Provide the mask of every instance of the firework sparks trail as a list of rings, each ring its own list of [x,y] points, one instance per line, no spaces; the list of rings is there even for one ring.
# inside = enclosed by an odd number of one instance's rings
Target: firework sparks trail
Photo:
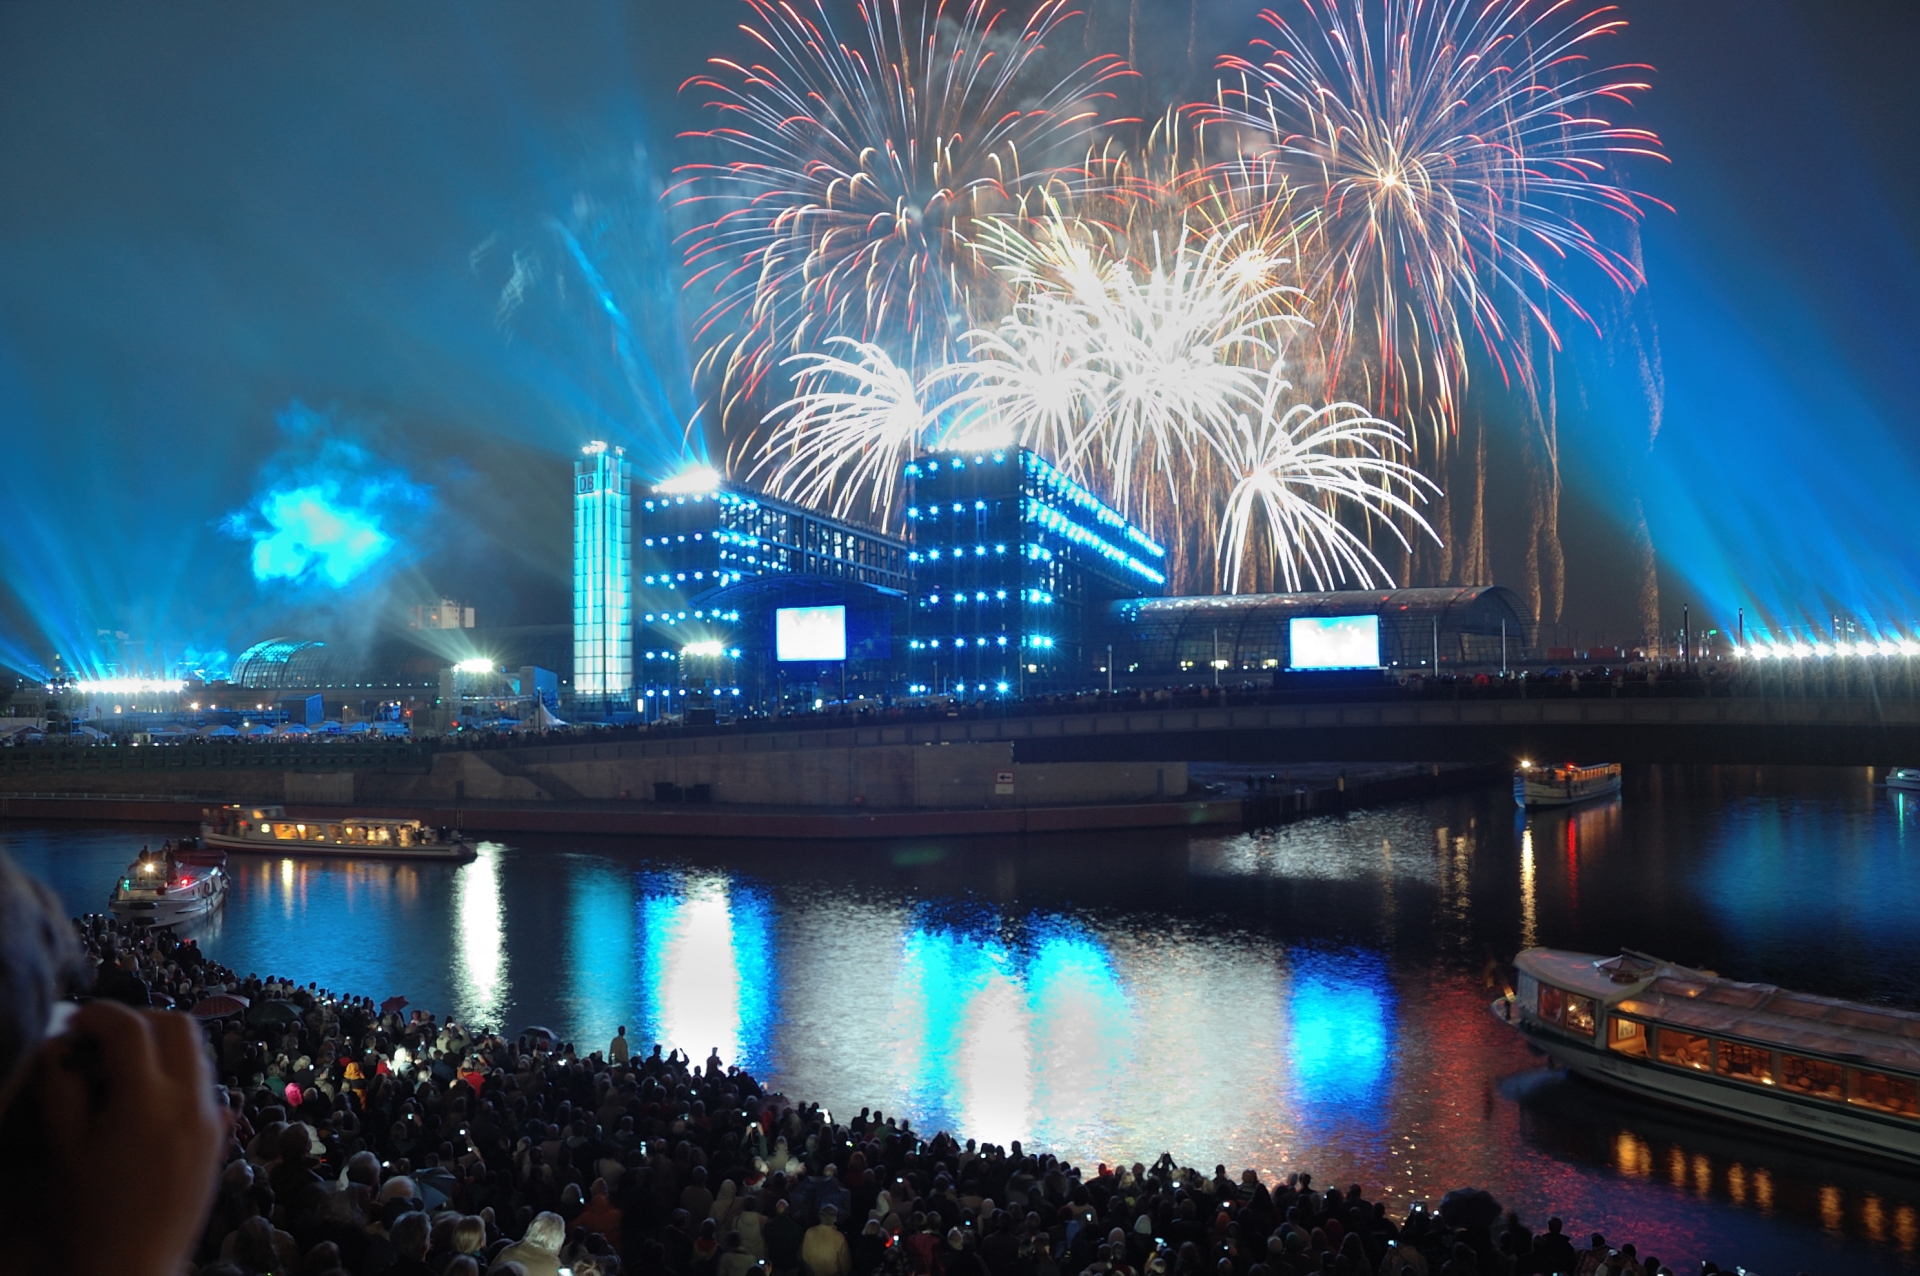
[[[1317,239],[1315,298],[1328,333],[1324,378],[1330,390],[1343,381],[1370,380],[1375,410],[1398,417],[1424,411],[1440,444],[1458,421],[1458,396],[1466,383],[1468,333],[1475,333],[1504,375],[1528,381],[1534,370],[1512,339],[1502,306],[1525,306],[1557,345],[1549,310],[1557,303],[1591,324],[1586,311],[1549,268],[1562,259],[1584,258],[1625,291],[1643,282],[1636,263],[1603,243],[1579,218],[1600,209],[1637,222],[1646,198],[1614,182],[1613,168],[1632,158],[1665,159],[1651,131],[1612,124],[1598,112],[1647,88],[1644,66],[1596,67],[1588,46],[1626,26],[1612,6],[1574,6],[1570,0],[1300,0],[1294,17],[1264,11],[1272,36],[1255,42],[1252,55],[1223,57],[1218,65],[1241,80],[1200,112],[1249,147],[1277,153],[1298,186],[1313,191],[1302,225]]]
[[[1046,164],[1097,126],[1109,79],[1132,74],[1114,55],[1095,56],[1050,85],[1042,82],[1045,43],[1075,12],[1062,0],[1044,0],[1024,25],[1014,26],[986,0],[857,0],[858,32],[843,37],[823,0],[745,0],[755,19],[740,28],[757,48],[750,60],[713,59],[710,72],[682,86],[708,91],[722,122],[701,134],[721,158],[680,168],[669,198],[692,207],[705,223],[681,237],[690,288],[710,290],[712,300],[697,334],[705,371],[718,371],[726,410],[753,394],[779,360],[842,336],[888,345],[893,358],[919,375],[942,362],[999,285],[970,245],[977,217],[1012,207],[1028,184],[1021,162]]]
[[[1383,526],[1406,548],[1412,548],[1397,523],[1403,519],[1438,542],[1440,538],[1416,506],[1440,489],[1397,457],[1405,452],[1406,436],[1392,424],[1372,416],[1356,403],[1337,403],[1321,407],[1292,402],[1292,386],[1276,373],[1267,377],[1259,411],[1240,417],[1219,456],[1233,479],[1219,523],[1217,549],[1222,583],[1228,592],[1238,592],[1249,567],[1247,556],[1258,535],[1264,537],[1285,590],[1298,591],[1308,576],[1323,591],[1351,578],[1361,588],[1372,588],[1376,576],[1391,585],[1392,578],[1366,539],[1341,519],[1342,512],[1357,512],[1363,521]]]
[[[765,474],[768,493],[811,506],[829,505],[835,517],[845,517],[864,494],[875,511],[891,511],[896,481],[906,461],[920,449],[932,424],[914,376],[878,345],[833,336],[828,351],[792,355],[782,363],[800,365],[793,378],[797,393],[767,414],[765,423],[773,427],[766,450],[751,477]],[[832,352],[844,348],[851,358]]]
[[[939,409],[963,422],[984,415],[998,420],[1018,442],[1043,449],[1070,472],[1103,471],[1115,503],[1128,505],[1138,487],[1149,486],[1175,507],[1198,446],[1224,438],[1238,415],[1259,399],[1259,369],[1278,364],[1289,332],[1304,323],[1288,311],[1293,290],[1260,272],[1247,272],[1236,226],[1199,238],[1183,224],[1165,239],[1153,234],[1145,261],[1122,257],[1101,227],[1064,214],[1055,203],[1033,230],[1005,219],[992,224],[981,238],[982,251],[1002,268],[1019,299],[998,326],[968,334],[969,358],[947,372],[965,382]]]

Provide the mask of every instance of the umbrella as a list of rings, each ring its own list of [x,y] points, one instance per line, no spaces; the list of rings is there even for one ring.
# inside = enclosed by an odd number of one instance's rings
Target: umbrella
[[[292,1022],[301,1018],[301,1011],[289,1001],[278,999],[271,999],[254,1004],[247,1012],[246,1018],[248,1023],[257,1025],[275,1023],[283,1024]]]
[[[456,1181],[450,1172],[438,1165],[413,1172],[411,1176],[422,1196],[421,1203],[429,1212],[449,1202],[456,1187]]]
[[[388,998],[382,1002],[379,1009],[382,1015],[396,1012],[404,1008],[409,1004],[407,999],[403,996],[396,995]]]
[[[560,1040],[558,1034],[549,1028],[534,1025],[523,1028],[521,1035],[529,1037],[543,1037],[549,1041],[557,1044]]]
[[[192,1007],[190,1013],[194,1018],[204,1020],[218,1020],[245,1010],[251,1005],[247,998],[229,994],[218,994],[203,999]]]
[[[1449,1192],[1442,1198],[1437,1211],[1442,1221],[1452,1227],[1472,1229],[1489,1226],[1500,1219],[1502,1208],[1496,1198],[1483,1189],[1461,1188]]]

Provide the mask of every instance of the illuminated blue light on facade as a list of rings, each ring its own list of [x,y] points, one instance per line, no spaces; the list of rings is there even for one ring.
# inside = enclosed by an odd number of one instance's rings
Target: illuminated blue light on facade
[[[1157,585],[1165,585],[1165,576],[1095,533],[1034,498],[1028,501],[1028,516],[1031,521],[1059,534],[1075,544],[1092,550]]]
[[[633,681],[632,533],[629,478],[623,449],[596,442],[588,446],[574,466],[574,693],[578,700],[608,703],[627,700]]]
[[[903,470],[909,482],[907,517],[914,582],[909,663],[921,652],[927,665],[908,671],[913,685],[971,692],[1008,685],[1031,691],[1032,681],[1078,681],[1085,673],[1081,639],[1088,607],[1165,588],[1164,549],[1083,487],[1031,452],[1018,450],[922,458]]]

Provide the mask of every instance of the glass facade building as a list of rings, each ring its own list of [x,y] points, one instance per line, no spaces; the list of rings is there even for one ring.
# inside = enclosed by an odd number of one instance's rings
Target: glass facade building
[[[1104,653],[1087,650],[1085,628],[1110,601],[1156,593],[1165,586],[1165,549],[1092,493],[1028,449],[944,453],[922,458],[906,466],[912,583],[908,661],[909,683],[916,691],[974,695],[1088,683]]]
[[[587,446],[574,466],[574,542],[573,691],[576,704],[629,708],[633,684],[633,572],[630,480],[624,450],[598,441]]]
[[[846,604],[861,621],[858,664],[886,668],[892,661],[890,610],[905,599],[910,583],[907,543],[872,529],[855,526],[795,504],[717,483],[699,491],[677,490],[678,481],[668,481],[636,504],[636,541],[641,693],[655,697],[693,679],[710,680],[726,690],[762,694],[779,680],[771,652],[776,608],[830,602]],[[884,688],[884,676],[855,679]],[[845,684],[847,671],[839,670],[837,683]]]
[[[1290,664],[1289,628],[1293,618],[1377,616],[1381,664],[1395,670],[1500,666],[1504,658],[1518,658],[1532,646],[1536,627],[1525,620],[1522,599],[1504,586],[1481,586],[1284,594],[1258,594],[1130,599],[1109,603],[1089,639],[1113,646],[1116,669],[1122,676],[1183,682],[1211,677],[1215,666],[1236,680],[1246,673],[1284,671]]]

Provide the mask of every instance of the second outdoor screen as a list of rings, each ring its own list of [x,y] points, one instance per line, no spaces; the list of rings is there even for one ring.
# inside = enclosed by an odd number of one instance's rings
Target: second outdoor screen
[[[776,609],[776,647],[778,661],[840,661],[846,659],[846,608],[842,606]]]
[[[1292,618],[1289,623],[1289,669],[1302,670],[1380,668],[1378,616],[1360,616],[1319,618]]]

